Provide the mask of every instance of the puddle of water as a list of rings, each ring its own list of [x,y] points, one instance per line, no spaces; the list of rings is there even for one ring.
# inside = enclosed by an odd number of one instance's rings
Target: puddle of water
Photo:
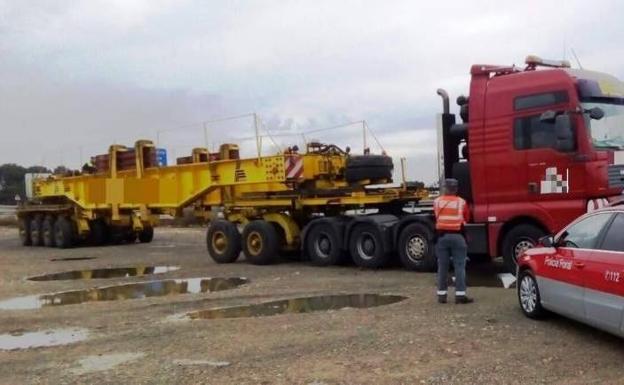
[[[173,363],[177,365],[183,366],[206,365],[220,368],[222,367],[226,367],[231,365],[231,363],[226,361],[203,360],[180,359],[173,359]]]
[[[88,329],[76,328],[71,329],[54,329],[32,332],[22,332],[18,331],[0,335],[0,350],[9,350],[24,349],[40,347],[46,347],[70,344],[85,340],[89,334]]]
[[[51,258],[50,261],[72,261],[89,260],[96,259],[96,257],[66,257],[64,258]]]
[[[96,355],[86,357],[78,361],[79,367],[70,369],[71,372],[76,375],[81,375],[101,371],[109,370],[121,364],[133,361],[144,357],[145,353],[139,352],[134,353],[119,353]]]
[[[89,269],[85,270],[78,270],[56,273],[47,274],[28,278],[28,280],[35,281],[66,280],[89,279],[121,278],[126,277],[140,276],[164,273],[179,270],[180,266],[135,266],[137,267],[114,268]]]
[[[191,319],[207,319],[230,318],[253,317],[269,316],[287,313],[306,313],[320,311],[337,310],[347,308],[366,308],[387,305],[401,301],[408,297],[393,295],[361,294],[351,294],[349,295],[333,295],[287,299],[248,305],[203,310],[189,313],[186,315]]]
[[[141,282],[71,291],[49,294],[20,297],[0,301],[0,310],[36,309],[44,307],[76,304],[90,302],[120,300],[183,294],[202,293],[232,289],[249,282],[246,278],[239,277],[229,278],[206,278],[175,279]]]

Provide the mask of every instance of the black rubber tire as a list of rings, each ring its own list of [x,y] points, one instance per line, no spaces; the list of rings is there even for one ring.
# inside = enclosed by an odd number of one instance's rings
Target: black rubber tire
[[[534,319],[542,319],[547,314],[546,310],[542,307],[541,303],[541,299],[539,289],[537,282],[534,276],[529,269],[520,272],[517,283],[517,294],[520,307],[523,313],[528,317]],[[529,287],[528,285],[533,285],[535,292],[535,301],[534,308],[531,308],[528,303],[523,303],[521,292]],[[529,284],[526,286],[522,285]],[[526,280],[528,282],[523,282]]]
[[[262,220],[255,220],[245,225],[242,236],[243,251],[247,260],[254,265],[265,265],[270,264],[276,261],[280,247],[278,234],[273,225],[266,221]],[[255,238],[255,244],[260,244],[255,251],[252,242]]]
[[[138,238],[138,233],[130,228],[126,230],[125,239],[126,243],[131,244],[137,243],[136,242]]]
[[[100,219],[96,219],[89,222],[90,229],[90,233],[89,240],[90,238],[90,243],[96,246],[106,245],[110,240],[110,230],[108,226],[104,220]]]
[[[126,232],[125,233],[125,228],[118,226],[111,226],[110,229],[110,243],[114,245],[118,245],[122,244],[125,240]]]
[[[73,246],[76,237],[75,236],[74,226],[70,219],[63,216],[59,216],[56,220],[54,224],[54,229],[55,243],[56,247],[61,248],[69,248]]]
[[[39,215],[37,215],[31,219],[29,227],[31,243],[32,246],[43,246],[42,229],[42,217]]]
[[[355,226],[351,233],[349,241],[349,249],[352,260],[357,266],[365,268],[379,268],[385,266],[389,259],[389,255],[384,251],[382,235],[380,230],[376,225],[369,223],[363,223]]]
[[[214,220],[211,221],[206,234],[206,242],[208,254],[215,262],[220,264],[227,263],[232,263],[237,260],[241,252],[242,247],[241,242],[241,236],[235,223],[224,220]],[[220,238],[225,242],[225,247],[220,247],[218,244]]]
[[[18,219],[18,232],[21,244],[24,246],[30,246],[32,245],[30,233],[30,218],[26,217],[22,217]]]
[[[317,266],[323,266],[336,265],[342,262],[343,256],[343,251],[341,245],[341,241],[334,227],[328,223],[319,223],[311,228],[306,238],[306,247],[311,263]]]
[[[538,240],[546,234],[541,228],[530,224],[520,224],[513,228],[504,236],[502,246],[503,258],[506,270],[510,273],[515,275],[517,267],[516,261],[517,257],[515,250],[520,247],[520,242],[526,242],[531,243],[534,247],[538,242]]]
[[[142,231],[141,230],[138,234],[138,238],[141,243],[149,243],[153,240],[154,234],[154,228],[151,226],[145,226]]]
[[[386,167],[393,168],[393,161],[391,157],[383,155],[354,155],[347,158],[346,165],[347,169],[353,168],[357,168],[380,167]]]
[[[431,229],[423,223],[412,223],[403,228],[399,236],[397,245],[399,257],[402,264],[406,269],[411,270],[425,272],[435,271],[437,266],[437,261],[434,250],[434,235]],[[414,248],[422,249],[422,253],[416,254],[413,252]]]
[[[54,226],[55,218],[50,215],[45,217],[42,223],[42,238],[44,246],[49,247],[55,247]]]
[[[345,178],[347,182],[351,183],[366,180],[392,179],[392,168],[385,166],[373,166],[369,167],[347,168],[345,171]]]

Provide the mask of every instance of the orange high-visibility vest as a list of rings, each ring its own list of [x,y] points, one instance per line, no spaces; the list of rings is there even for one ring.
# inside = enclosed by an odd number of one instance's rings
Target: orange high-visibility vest
[[[461,231],[464,225],[469,219],[469,213],[468,206],[465,200],[460,197],[452,195],[442,195],[434,200],[434,209],[436,220],[436,230],[445,231]]]

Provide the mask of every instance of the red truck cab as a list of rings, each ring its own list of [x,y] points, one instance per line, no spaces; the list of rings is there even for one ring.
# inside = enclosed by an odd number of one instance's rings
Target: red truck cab
[[[442,89],[439,93],[445,100],[445,111],[440,117],[439,145],[441,177],[453,177],[460,181],[460,193],[471,205],[473,222],[467,226],[470,252],[495,256],[503,255],[509,270],[515,272],[516,258],[545,234],[557,232],[581,214],[603,206],[622,193],[624,183],[624,83],[609,75],[570,67],[566,61],[546,61],[530,55],[523,70],[513,66],[474,65],[471,69],[470,96],[457,98],[463,123],[457,123],[448,108],[448,97]]]

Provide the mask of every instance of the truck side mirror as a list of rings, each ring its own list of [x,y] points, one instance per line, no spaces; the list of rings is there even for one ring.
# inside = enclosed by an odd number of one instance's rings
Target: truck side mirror
[[[556,116],[555,121],[556,145],[557,150],[566,152],[575,150],[575,143],[572,122],[570,115],[566,113]]]
[[[588,110],[590,118],[595,120],[599,120],[603,118],[605,114],[603,109],[599,107],[594,107]]]
[[[544,112],[540,115],[540,121],[543,122],[550,123],[554,122],[557,116],[557,114],[555,111],[549,110]]]

